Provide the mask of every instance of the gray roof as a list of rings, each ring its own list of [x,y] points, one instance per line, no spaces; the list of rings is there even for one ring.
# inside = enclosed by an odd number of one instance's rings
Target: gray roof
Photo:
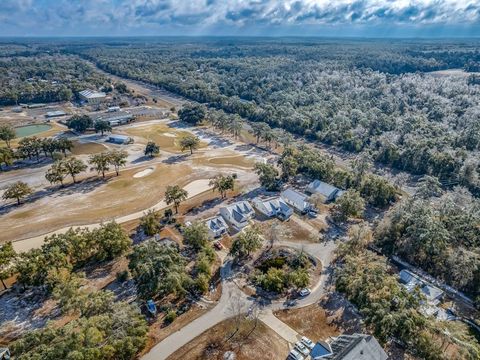
[[[262,198],[258,197],[253,200],[254,204],[263,204],[267,211],[270,211],[276,214],[276,213],[280,212],[284,213],[288,213],[291,209],[285,201],[280,197],[276,196],[277,197],[266,198]]]
[[[342,335],[335,338],[330,344],[333,354],[322,357],[320,359],[337,360],[385,360],[389,358],[376,339],[372,335],[358,334],[354,334],[352,335]]]
[[[242,222],[247,221],[249,216],[253,213],[253,209],[250,204],[246,201],[240,201],[226,207],[225,208],[231,215],[236,222]]]
[[[88,89],[87,89],[80,92],[78,93],[82,96],[89,99],[97,98],[101,98],[106,97],[106,94],[103,92],[99,92],[94,90]]]
[[[226,229],[227,227],[227,225],[224,220],[223,217],[219,216],[217,216],[206,220],[206,222],[205,223],[207,227],[213,231],[217,231],[219,230]]]
[[[130,137],[125,135],[115,134],[111,134],[113,135],[109,135],[108,139],[112,139],[121,140],[125,141],[130,139]]]
[[[309,184],[307,188],[311,193],[316,193],[320,194],[328,199],[332,199],[336,197],[339,192],[341,192],[342,191],[338,188],[334,186],[319,180],[315,180]]]
[[[281,193],[281,197],[289,204],[301,211],[307,210],[308,209],[310,205],[307,200],[308,200],[308,196],[305,194],[299,192],[291,188],[288,188]]]
[[[409,292],[413,291],[417,287],[419,287],[421,291],[428,301],[434,301],[440,298],[443,294],[442,290],[430,284],[429,283],[413,273],[404,269],[399,272],[400,280],[404,285]]]

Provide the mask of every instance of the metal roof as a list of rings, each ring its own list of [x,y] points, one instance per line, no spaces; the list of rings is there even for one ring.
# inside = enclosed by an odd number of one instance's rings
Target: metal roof
[[[94,90],[88,89],[87,89],[80,92],[78,93],[82,96],[89,99],[97,98],[101,98],[106,97],[106,94],[103,92],[99,92]]]
[[[328,199],[333,199],[337,194],[337,193],[341,191],[340,189],[334,186],[319,180],[315,180],[309,184],[307,188],[311,193],[317,193],[322,195]]]

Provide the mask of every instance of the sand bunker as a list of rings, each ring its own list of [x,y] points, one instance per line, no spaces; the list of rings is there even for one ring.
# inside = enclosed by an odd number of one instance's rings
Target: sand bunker
[[[153,172],[155,168],[154,167],[150,167],[134,174],[133,177],[136,178],[141,178],[149,175]]]

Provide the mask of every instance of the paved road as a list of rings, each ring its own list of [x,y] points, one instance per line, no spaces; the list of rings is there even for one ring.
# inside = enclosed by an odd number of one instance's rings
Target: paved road
[[[213,326],[241,312],[245,312],[255,304],[255,299],[249,297],[242,292],[239,287],[235,284],[231,267],[232,259],[223,253],[224,262],[221,269],[222,285],[222,295],[217,305],[208,312],[154,346],[142,359],[147,360],[163,360]],[[325,292],[325,283],[328,276],[328,268],[333,258],[333,254],[337,244],[332,241],[324,243],[302,243],[282,241],[277,245],[301,249],[322,262],[322,274],[318,283],[312,288],[312,292],[308,297],[298,300],[296,304],[289,308],[298,308],[307,306],[318,302]],[[263,305],[259,318],[268,326],[290,343],[297,342],[299,334],[273,315],[271,311],[286,308],[282,301],[276,301],[271,303]]]

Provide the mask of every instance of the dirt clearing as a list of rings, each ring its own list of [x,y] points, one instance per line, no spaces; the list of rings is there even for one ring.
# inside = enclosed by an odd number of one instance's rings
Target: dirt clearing
[[[288,343],[272,330],[260,321],[259,321],[255,330],[252,323],[244,324],[239,332],[231,338],[227,340],[235,330],[235,325],[234,320],[230,319],[220,323],[213,327],[207,330],[195,339],[167,358],[169,360],[182,359],[186,360],[203,359],[224,359],[225,352],[230,351],[234,352],[237,360],[257,359],[261,358],[266,359],[284,359],[288,354],[289,350]]]

